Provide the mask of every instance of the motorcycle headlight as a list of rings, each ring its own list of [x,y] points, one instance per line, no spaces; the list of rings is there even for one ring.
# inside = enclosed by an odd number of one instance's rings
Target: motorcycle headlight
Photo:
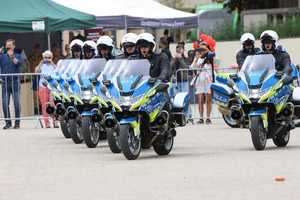
[[[249,92],[249,98],[252,99],[259,99],[261,95],[260,92],[260,90],[258,89],[250,89]]]
[[[129,96],[127,97],[123,97],[121,100],[120,105],[123,106],[131,106],[140,99],[142,98],[142,96],[132,97],[133,96]]]
[[[81,95],[83,100],[91,100],[91,99],[93,95],[92,91],[90,90],[84,90],[86,91],[82,91],[82,95]]]

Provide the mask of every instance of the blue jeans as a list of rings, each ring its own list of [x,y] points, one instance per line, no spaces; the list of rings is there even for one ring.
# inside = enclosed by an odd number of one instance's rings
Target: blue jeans
[[[2,104],[4,116],[6,119],[6,125],[11,125],[11,117],[9,108],[10,100],[10,96],[12,96],[13,97],[15,113],[15,118],[20,118],[20,82],[17,80],[3,80],[2,89]],[[19,119],[16,119],[15,123],[17,124],[21,123]]]

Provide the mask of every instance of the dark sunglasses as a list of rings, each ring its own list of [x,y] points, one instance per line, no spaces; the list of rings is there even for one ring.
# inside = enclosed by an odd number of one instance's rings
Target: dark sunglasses
[[[130,42],[123,44],[124,48],[132,48],[136,46],[134,43],[128,43]]]

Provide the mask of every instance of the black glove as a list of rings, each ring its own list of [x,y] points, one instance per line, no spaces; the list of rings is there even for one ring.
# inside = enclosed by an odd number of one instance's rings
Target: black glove
[[[293,80],[292,76],[288,75],[285,74],[282,79],[284,85],[291,84]]]

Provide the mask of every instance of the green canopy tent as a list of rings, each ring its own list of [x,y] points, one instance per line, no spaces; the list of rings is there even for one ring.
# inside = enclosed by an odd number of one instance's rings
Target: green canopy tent
[[[96,25],[94,16],[77,11],[60,5],[50,0],[1,0],[2,3],[0,9],[0,32],[12,32],[16,33],[25,32],[43,32],[47,33],[48,37],[48,48],[50,48],[50,33],[56,31],[85,29],[97,26]]]

